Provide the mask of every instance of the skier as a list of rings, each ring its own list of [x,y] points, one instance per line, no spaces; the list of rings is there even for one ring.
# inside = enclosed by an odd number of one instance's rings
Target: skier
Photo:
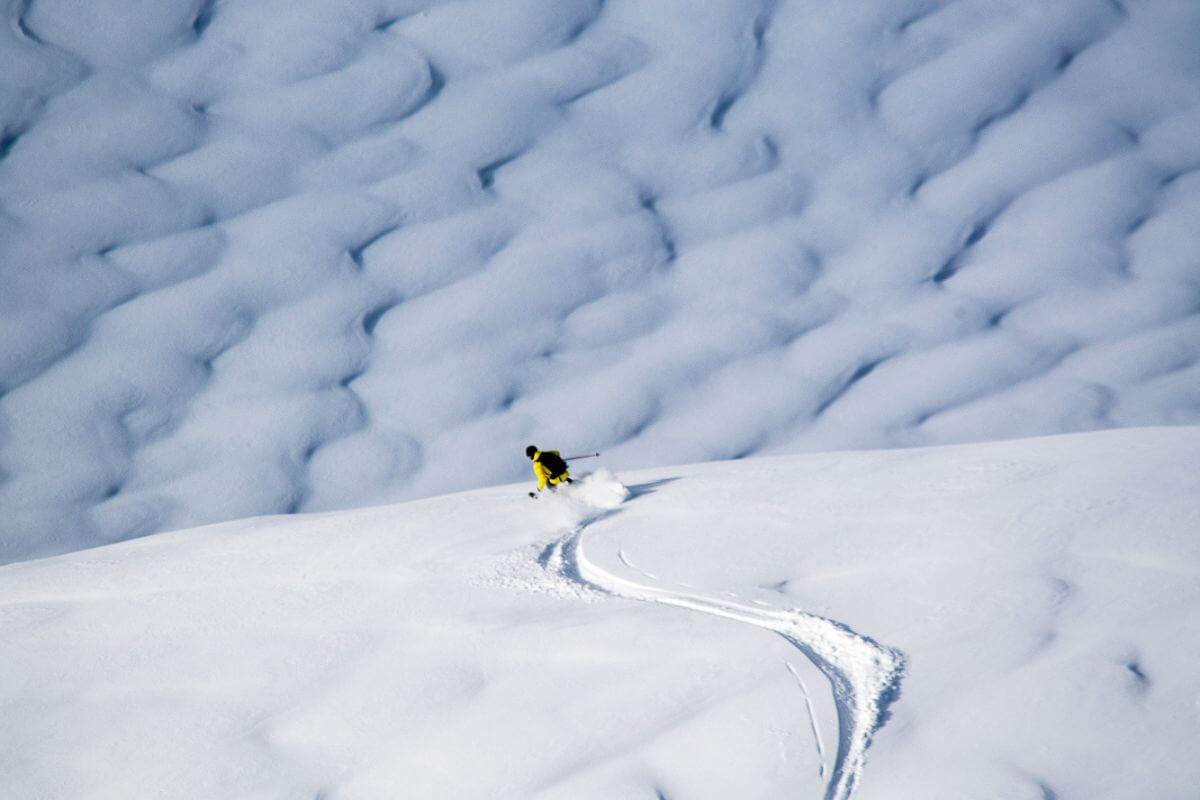
[[[525,451],[527,457],[531,459],[533,471],[538,480],[537,490],[539,494],[548,484],[552,489],[562,483],[573,483],[569,473],[567,463],[556,450],[541,451],[534,445],[529,445]],[[538,497],[534,492],[530,492],[530,497]]]

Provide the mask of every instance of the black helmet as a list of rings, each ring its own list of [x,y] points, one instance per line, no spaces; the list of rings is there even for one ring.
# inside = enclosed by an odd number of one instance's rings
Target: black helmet
[[[525,449],[525,453],[528,458],[532,459],[537,452],[538,448],[534,445],[530,445]]]

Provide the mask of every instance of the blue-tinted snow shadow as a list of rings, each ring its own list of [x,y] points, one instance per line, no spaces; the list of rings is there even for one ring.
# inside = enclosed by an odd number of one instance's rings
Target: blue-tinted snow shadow
[[[642,496],[655,493],[660,487],[679,480],[677,477],[672,477],[626,487],[630,494],[628,502],[636,499]]]

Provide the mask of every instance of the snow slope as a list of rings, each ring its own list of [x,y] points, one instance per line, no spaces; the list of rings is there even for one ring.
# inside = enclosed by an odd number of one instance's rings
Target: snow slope
[[[178,528],[260,514],[325,510],[415,498],[518,479],[528,442],[605,452],[615,470],[800,451],[948,443],[1124,426],[1200,422],[1200,5],[1169,0],[884,0],[817,4],[795,0],[220,0],[8,0],[0,4],[0,532],[2,563]]]
[[[1138,429],[951,447],[778,457],[646,471],[623,476],[627,488],[598,472],[565,496],[528,500],[522,486],[506,486],[363,510],[240,520],[0,568],[0,786],[5,796],[51,798],[164,797],[755,798],[1055,798],[1188,800],[1200,785],[1200,493],[1200,427]]]

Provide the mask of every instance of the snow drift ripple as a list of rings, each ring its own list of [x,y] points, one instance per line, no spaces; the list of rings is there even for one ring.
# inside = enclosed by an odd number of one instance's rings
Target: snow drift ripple
[[[605,593],[636,600],[671,605],[742,622],[778,633],[811,660],[830,680],[838,715],[839,739],[837,755],[825,794],[825,800],[849,800],[863,772],[866,751],[876,730],[886,721],[888,707],[898,696],[906,662],[902,653],[857,633],[844,624],[796,609],[762,608],[644,584],[611,573],[588,559],[584,550],[583,531],[594,519],[581,523],[554,546],[552,556],[543,562],[546,568]]]

